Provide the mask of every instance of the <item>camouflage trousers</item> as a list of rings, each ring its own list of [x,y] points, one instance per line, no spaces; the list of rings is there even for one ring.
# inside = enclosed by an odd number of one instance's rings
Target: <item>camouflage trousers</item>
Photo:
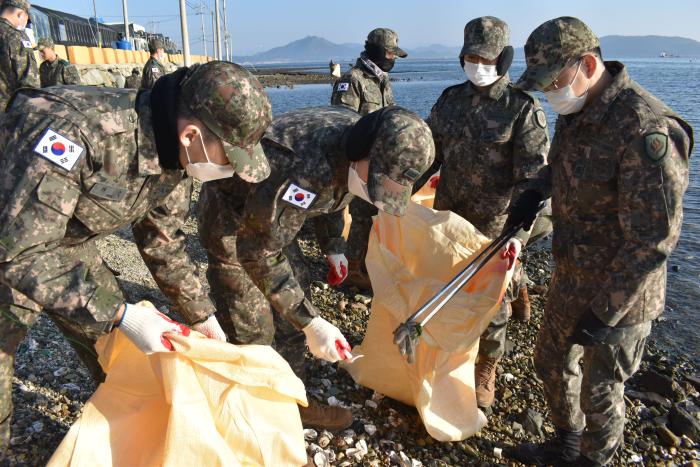
[[[10,437],[11,417],[13,409],[12,400],[12,379],[14,372],[14,362],[17,349],[30,329],[36,322],[42,312],[41,307],[22,294],[0,283],[0,458],[9,445]],[[58,328],[71,345],[97,382],[104,380],[104,375],[98,362],[94,346],[96,337],[85,332],[81,326],[62,316],[45,311],[46,314]],[[93,241],[67,250],[68,255],[81,260],[87,267],[88,274],[92,275],[99,285],[118,294],[119,288],[113,274],[103,263]]]
[[[203,184],[197,208],[200,240],[207,252],[208,260],[207,278],[211,289],[211,296],[217,310],[216,316],[229,341],[235,344],[272,345],[288,363],[297,376],[303,380],[305,376],[305,335],[273,309],[263,294],[253,282],[237,258],[236,233],[241,221],[240,217],[235,208],[240,206],[240,200],[229,199],[232,195],[221,190],[215,189],[209,183]],[[297,280],[304,290],[308,290],[309,280],[302,254],[296,241],[283,250],[293,270]]]
[[[519,260],[516,264],[512,279],[508,286],[504,300],[496,314],[480,338],[479,349],[479,358],[485,358],[496,359],[500,358],[504,355],[505,351],[507,324],[510,316],[510,307],[507,302],[515,300],[519,293],[522,287],[526,287],[529,280],[524,266]],[[526,248],[532,245],[552,232],[551,211],[549,203],[539,215],[533,226],[531,234]]]
[[[364,268],[364,262],[367,252],[369,237],[373,222],[372,217],[377,214],[377,208],[374,206],[359,198],[354,198],[349,205],[349,209],[352,221],[348,235],[347,244],[347,258],[350,260],[359,260]]]
[[[646,338],[651,328],[651,323],[644,323],[626,328],[621,328],[604,343],[588,347],[572,344],[568,340],[581,316],[589,306],[587,300],[590,290],[583,293],[581,289],[566,279],[561,279],[555,272],[536,348],[534,361],[536,370],[543,383],[545,397],[550,408],[550,415],[555,426],[566,431],[583,431],[581,453],[599,466],[610,462],[623,440],[625,417],[624,384],[639,368],[643,354]]]

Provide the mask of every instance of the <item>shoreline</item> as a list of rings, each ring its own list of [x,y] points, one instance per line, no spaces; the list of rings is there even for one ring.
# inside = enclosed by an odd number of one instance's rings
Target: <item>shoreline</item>
[[[277,87],[275,88],[287,87],[292,88],[296,85],[311,84],[333,84],[337,78],[327,73],[314,73],[305,68],[270,68],[268,69],[263,68],[259,69],[249,69],[261,83],[265,87]]]
[[[492,407],[487,426],[474,436],[463,441],[447,443],[435,441],[426,432],[416,410],[355,384],[348,374],[333,364],[307,357],[308,390],[318,400],[335,402],[353,409],[355,420],[350,430],[335,434],[305,429],[307,453],[318,466],[385,465],[419,466],[520,464],[494,456],[494,449],[530,441],[537,442],[554,435],[554,428],[549,421],[540,383],[534,378],[533,353],[553,266],[551,254],[545,246],[525,254],[525,262],[531,281],[532,320],[528,323],[510,320],[507,333],[507,352],[498,369],[496,401]],[[52,323],[44,315],[32,329],[18,351],[13,386],[14,412],[11,449],[7,466],[45,464],[95,389],[86,370]],[[700,445],[700,381],[699,368],[683,355],[675,355],[655,347],[653,330],[641,368],[626,387],[627,423],[625,427],[625,442],[618,451],[612,465],[698,465]],[[353,288],[333,288],[324,283],[327,267],[310,226],[306,225],[298,238],[311,283],[309,295],[324,317],[341,329],[352,346],[359,345],[364,335],[372,297]],[[109,266],[120,273],[118,279],[128,300],[147,299],[160,308],[169,306],[140,258],[128,228],[99,240],[99,249]],[[199,243],[195,219],[191,217],[185,226],[188,251],[196,263],[198,277],[205,279],[206,255]]]

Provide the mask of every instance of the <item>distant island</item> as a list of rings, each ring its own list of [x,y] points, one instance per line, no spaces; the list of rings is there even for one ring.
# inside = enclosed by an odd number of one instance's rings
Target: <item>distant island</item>
[[[358,57],[363,48],[361,43],[349,43],[337,44],[319,36],[308,36],[282,46],[273,48],[267,51],[248,56],[238,56],[234,54],[234,60],[241,63],[267,63],[326,61],[333,60],[337,62],[352,60]],[[605,58],[648,58],[667,57],[700,58],[700,42],[689,38],[666,36],[627,36],[612,35],[601,37],[601,46]],[[432,59],[457,58],[461,46],[447,46],[439,44],[433,44],[412,49],[406,49],[411,59]],[[516,51],[516,58],[524,58],[523,50],[520,46]]]

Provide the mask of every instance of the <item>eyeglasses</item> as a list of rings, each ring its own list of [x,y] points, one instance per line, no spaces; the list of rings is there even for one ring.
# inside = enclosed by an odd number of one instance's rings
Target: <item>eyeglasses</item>
[[[550,85],[542,89],[543,92],[547,92],[560,89],[569,85],[572,84],[576,77],[576,73],[574,76],[569,82],[570,83],[565,84],[558,82],[562,79],[562,75],[569,69],[569,67],[575,64],[579,67],[582,60],[580,57],[578,60],[570,65],[566,65],[564,70],[558,75],[556,79],[554,79]]]

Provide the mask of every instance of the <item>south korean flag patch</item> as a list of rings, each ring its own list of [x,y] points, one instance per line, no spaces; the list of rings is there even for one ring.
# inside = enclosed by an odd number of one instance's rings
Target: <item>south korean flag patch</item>
[[[69,172],[79,159],[84,150],[80,145],[62,136],[49,127],[33,150],[38,154]]]
[[[338,84],[337,91],[342,92],[348,91],[349,87],[349,83],[345,82]]]
[[[26,48],[32,48],[32,44],[31,41],[27,40],[21,40],[22,45]]]
[[[284,194],[283,197],[284,200],[293,205],[299,207],[303,209],[308,209],[308,208],[316,197],[316,194],[299,187],[293,183],[291,183]]]

